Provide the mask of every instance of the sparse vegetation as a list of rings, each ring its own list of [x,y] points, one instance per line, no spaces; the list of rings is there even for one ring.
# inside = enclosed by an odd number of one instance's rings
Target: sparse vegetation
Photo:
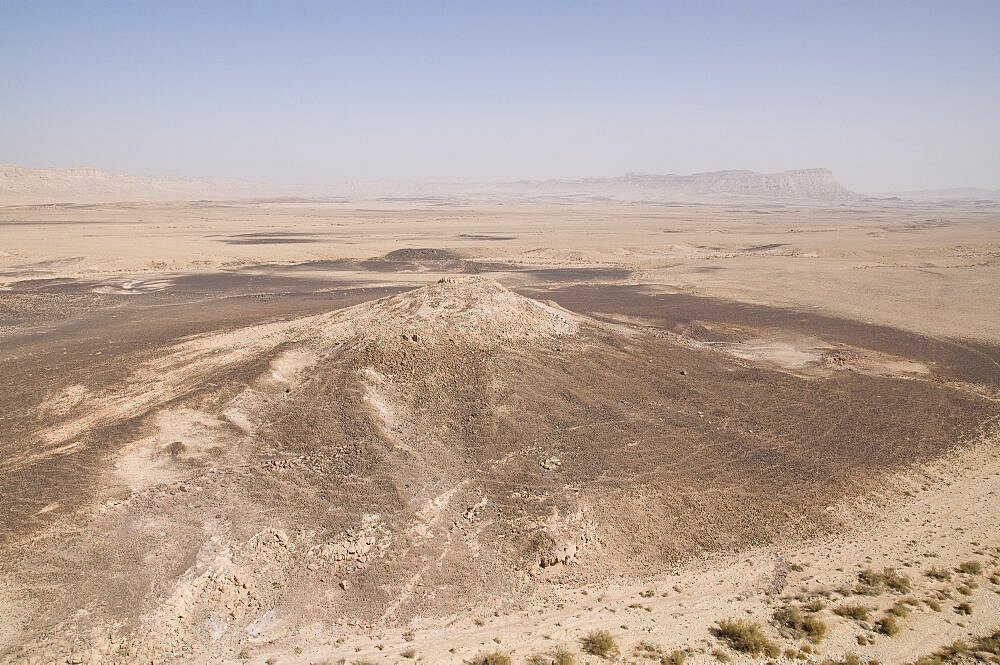
[[[581,645],[584,652],[593,655],[608,659],[617,656],[619,649],[616,641],[610,632],[603,630],[596,630],[586,635],[581,641]]]
[[[966,584],[962,584],[955,589],[961,594],[967,596],[972,595],[973,591],[973,586]]]
[[[925,571],[925,575],[930,578],[939,581],[947,581],[951,579],[952,575],[951,571],[941,567],[933,567]]]
[[[728,643],[730,647],[737,651],[754,655],[764,654],[772,658],[777,657],[780,652],[779,648],[772,641],[767,638],[759,624],[733,619],[719,621],[717,627],[712,632],[718,638]]]
[[[971,575],[978,575],[982,573],[982,564],[978,561],[974,560],[970,560],[961,563],[958,567],[958,571],[961,573]]]
[[[880,572],[869,569],[864,570],[858,575],[859,583],[856,592],[863,595],[877,595],[887,589],[899,593],[906,593],[910,591],[912,585],[910,579],[906,576],[897,572],[894,568],[887,567]]]
[[[862,661],[857,655],[851,652],[846,653],[842,659],[838,660],[832,658],[828,658],[822,661],[822,665],[861,665]]]
[[[901,602],[897,602],[891,607],[886,611],[890,614],[896,617],[902,618],[908,616],[912,610],[907,605]]]
[[[653,660],[657,661],[660,665],[683,665],[687,656],[686,652],[679,650],[675,650],[667,653],[659,646],[649,642],[640,642],[635,648],[635,655],[640,658]]]
[[[827,630],[826,624],[815,616],[804,614],[796,607],[789,606],[778,610],[774,616],[775,620],[788,636],[798,638],[806,638],[815,643],[821,641]]]
[[[833,612],[839,616],[852,619],[856,621],[866,621],[869,617],[871,610],[869,607],[858,604],[850,604],[846,605],[842,605],[834,609]]]
[[[728,653],[723,650],[719,648],[712,649],[711,655],[716,658],[716,660],[722,663],[729,663],[732,659]]]
[[[934,654],[918,659],[913,665],[946,665],[952,663],[965,663],[973,659],[977,662],[988,662],[988,656],[1000,657],[1000,630],[989,636],[979,638],[971,645],[960,640],[955,642],[951,645],[938,650]]]
[[[825,607],[825,603],[820,599],[816,598],[806,603],[801,606],[806,611],[814,613],[821,611]]]
[[[674,650],[669,653],[661,656],[659,660],[660,665],[684,665],[687,655],[683,650]]]
[[[899,625],[895,617],[891,615],[880,618],[876,623],[876,629],[878,632],[890,637],[897,635],[900,631]]]
[[[416,659],[417,655],[416,649],[411,647],[406,649],[399,654],[404,658],[409,659]]]
[[[490,653],[479,654],[469,661],[467,665],[512,665],[512,660],[508,654],[501,652],[494,652]]]
[[[558,646],[553,652],[552,657],[552,665],[575,665],[576,660],[574,655],[568,650]]]
[[[541,654],[530,657],[527,661],[528,665],[575,665],[576,661],[575,657],[572,652],[562,647],[558,647],[547,654]]]

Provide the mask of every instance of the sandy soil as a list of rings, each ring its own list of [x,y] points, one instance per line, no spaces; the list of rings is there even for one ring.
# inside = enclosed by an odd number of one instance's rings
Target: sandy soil
[[[0,387],[0,659],[6,662],[469,662],[478,653],[509,652],[518,663],[562,644],[582,662],[607,662],[580,652],[587,631],[610,630],[624,662],[656,662],[636,651],[641,642],[687,653],[689,662],[745,659],[711,631],[726,617],[758,622],[787,658],[816,661],[850,652],[885,663],[910,662],[954,641],[988,634],[1000,627],[1000,439],[999,213],[993,208],[862,202],[845,207],[485,204],[409,201],[402,203],[223,203],[0,207]],[[787,605],[822,621],[828,632],[814,644],[774,618]],[[907,578],[907,590],[865,587],[858,574],[890,567]],[[868,619],[841,618],[832,610],[857,602],[871,609]],[[888,637],[875,622],[897,613],[900,633]]]
[[[321,262],[350,258],[364,260],[401,248],[439,248],[489,260],[539,268],[611,267],[631,271],[631,281],[692,293],[756,303],[807,308],[941,336],[1000,340],[1000,319],[996,289],[1000,259],[996,206],[867,202],[821,206],[778,204],[723,205],[479,204],[416,199],[398,202],[342,203],[227,203],[10,206],[0,209],[3,244],[0,250],[0,279],[9,284],[19,280],[67,277],[100,280],[127,292],[158,289],[170,275],[248,269],[265,263],[269,275],[276,264],[320,262],[295,271],[295,276],[342,274]]]

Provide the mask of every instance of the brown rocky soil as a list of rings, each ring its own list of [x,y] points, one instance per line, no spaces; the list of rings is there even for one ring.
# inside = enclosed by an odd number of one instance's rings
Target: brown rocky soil
[[[703,344],[709,326],[643,324],[577,313],[614,309],[600,294],[548,291],[551,300],[532,300],[483,277],[456,277],[405,293],[322,313],[279,318],[248,325],[222,321],[145,350],[124,350],[116,362],[74,357],[71,327],[67,331],[61,381],[48,379],[27,344],[7,363],[42,396],[33,412],[8,411],[5,441],[3,590],[16,617],[5,622],[7,659],[44,662],[71,652],[86,662],[221,660],[244,651],[251,658],[269,645],[307,643],[317,631],[333,635],[390,629],[433,618],[510,611],[548,588],[576,588],[655,576],[697,556],[737,552],[822,537],[845,526],[839,502],[879,489],[887,477],[938,457],[972,436],[998,411],[984,393],[995,388],[996,373],[976,376],[927,352],[897,356],[922,365],[922,372],[850,367],[812,374],[737,356]],[[800,330],[809,323],[797,318],[784,329]],[[651,302],[643,304],[646,316],[660,316]],[[720,318],[708,303],[704,318]],[[866,349],[856,335],[850,348]]]

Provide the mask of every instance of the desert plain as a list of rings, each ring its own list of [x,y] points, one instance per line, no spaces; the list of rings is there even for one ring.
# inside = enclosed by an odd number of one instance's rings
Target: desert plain
[[[997,662],[1000,596],[1000,204],[864,198],[827,202],[739,197],[709,203],[413,196],[369,199],[250,199],[105,203],[11,203],[0,210],[0,660],[13,663],[516,663],[913,662]]]

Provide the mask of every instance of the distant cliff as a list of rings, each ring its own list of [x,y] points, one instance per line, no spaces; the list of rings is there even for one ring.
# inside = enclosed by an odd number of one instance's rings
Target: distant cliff
[[[0,164],[0,204],[43,203],[74,203],[216,199],[257,199],[278,197],[339,198],[359,200],[395,197],[409,199],[440,197],[483,199],[537,200],[542,199],[649,201],[706,201],[745,197],[765,199],[846,200],[862,198],[840,185],[828,169],[814,169],[765,174],[742,170],[721,171],[688,175],[628,174],[620,177],[490,183],[434,183],[364,182],[306,186],[281,185],[217,178],[151,177],[112,172],[91,168],[30,168]]]
[[[262,190],[269,192],[268,186],[237,180],[217,178],[147,177],[106,171],[87,167],[65,168],[29,168],[12,165],[0,165],[0,202],[73,202],[159,200],[187,200],[216,197],[250,197],[259,195]]]
[[[752,197],[786,199],[844,200],[861,198],[862,196],[843,187],[829,170],[818,168],[766,174],[745,170],[732,170],[683,175],[658,175],[631,173],[617,178],[594,178],[575,180],[524,181],[517,185],[537,191],[567,194],[574,192],[618,198],[647,198],[708,199],[722,197]]]

